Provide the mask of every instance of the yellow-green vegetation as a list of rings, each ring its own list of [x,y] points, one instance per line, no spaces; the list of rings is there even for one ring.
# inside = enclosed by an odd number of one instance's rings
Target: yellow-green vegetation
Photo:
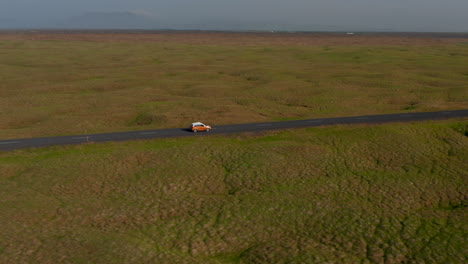
[[[183,43],[156,41],[132,41],[128,34],[123,41],[80,41],[75,39],[35,40],[32,34],[30,40],[4,37],[0,42],[0,139],[36,136],[46,136],[91,133],[153,128],[184,127],[191,122],[200,120],[214,125],[247,122],[416,111],[431,111],[468,108],[468,45],[464,41],[450,43],[421,40],[406,47],[402,43],[375,45],[346,45],[346,40],[341,44],[327,44],[327,40],[310,45],[276,44],[260,43],[253,45],[230,44],[226,42],[209,44]]]
[[[403,125],[348,126],[302,129],[225,137],[219,136],[68,146],[0,153],[0,263],[462,263],[466,262],[467,228],[467,199],[468,154],[467,121],[445,121]]]

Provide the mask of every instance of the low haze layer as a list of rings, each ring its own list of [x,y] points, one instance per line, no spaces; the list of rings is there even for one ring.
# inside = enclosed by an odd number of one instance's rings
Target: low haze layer
[[[0,28],[73,28],[180,29],[225,30],[282,30],[305,31],[423,31],[468,32],[467,1],[457,0],[437,1],[439,0],[387,1],[356,0],[352,1],[336,0],[319,0],[311,2],[303,0],[280,1],[276,0],[230,1],[198,0],[150,1],[146,0],[126,1],[119,0],[71,1],[45,0],[41,1],[25,0],[0,0]]]

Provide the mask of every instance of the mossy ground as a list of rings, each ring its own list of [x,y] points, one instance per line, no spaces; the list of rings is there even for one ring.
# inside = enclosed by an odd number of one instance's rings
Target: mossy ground
[[[135,34],[97,34],[98,39],[85,40],[86,34],[69,35],[57,33],[41,38],[32,34],[0,35],[0,139],[122,131],[154,128],[185,127],[192,122],[201,121],[216,125],[238,123],[417,111],[431,111],[468,108],[468,46],[462,40],[442,38],[407,39],[360,36],[345,38],[306,36],[299,34],[273,35],[253,43],[252,39],[266,36],[253,34],[243,38],[233,33],[222,38],[215,34],[207,35],[200,33],[196,42],[182,41],[195,37],[191,34],[141,35]],[[241,45],[240,40],[251,44]],[[152,36],[160,36],[152,42]]]
[[[440,121],[414,124],[394,124],[374,126],[342,126],[232,135],[227,137],[216,136],[68,146],[0,153],[0,262],[5,263],[462,263],[466,261],[467,227],[467,212],[468,140],[465,134],[468,123],[464,121]]]
[[[0,263],[466,263],[468,147],[466,119],[412,124],[343,126],[233,135],[65,146],[0,153]],[[295,34],[207,34],[179,33],[157,34],[2,34],[0,40],[0,139],[188,126],[191,122],[200,120],[215,125],[233,123],[417,111],[429,111],[468,108],[468,46],[465,39],[355,36],[351,38]]]

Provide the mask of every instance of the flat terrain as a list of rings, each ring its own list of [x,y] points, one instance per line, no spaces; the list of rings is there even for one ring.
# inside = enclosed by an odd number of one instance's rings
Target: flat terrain
[[[303,129],[223,137],[217,136],[57,147],[0,154],[0,263],[462,263],[466,262],[467,220],[468,122],[439,121],[412,125],[348,126]]]
[[[235,134],[76,145],[0,152],[0,263],[367,263],[466,263],[468,239],[468,120],[459,119],[378,125],[345,125]],[[38,137],[187,127],[194,120],[216,125],[396,113],[408,113],[468,109],[468,40],[465,34],[333,34],[165,32],[0,32],[0,140],[28,137]]]
[[[175,31],[136,31],[128,30],[114,31],[110,30],[72,31],[5,31],[0,31],[0,39],[5,40],[18,40],[22,41],[29,40],[83,41],[98,42],[129,42],[140,43],[144,42],[155,43],[186,44],[209,45],[249,46],[268,45],[280,46],[289,45],[323,45],[327,46],[332,45],[387,46],[399,45],[410,46],[425,46],[442,45],[464,43],[468,42],[468,33],[357,33],[351,36],[343,33],[291,33],[277,32],[273,33],[263,32],[239,32]]]
[[[35,32],[2,32],[0,38],[0,139],[81,134],[159,128],[185,127],[195,120],[217,125],[226,124],[405,112],[468,109],[468,38],[464,35],[386,35],[302,34],[161,32],[157,33],[87,32],[82,33],[58,32],[51,33]]]
[[[422,121],[433,120],[461,119],[460,120],[468,119],[468,109],[460,110],[434,112],[429,112],[398,114],[377,115],[314,119],[282,121],[258,123],[238,124],[225,125],[213,127],[209,133],[195,133],[189,128],[160,129],[92,134],[51,137],[28,138],[4,140],[0,140],[0,151],[9,151],[27,148],[32,148],[53,146],[60,145],[71,145],[88,143],[111,142],[174,137],[185,137],[189,136],[229,134],[251,132],[260,132],[265,131],[296,128],[315,127],[331,125],[354,124],[374,124]]]

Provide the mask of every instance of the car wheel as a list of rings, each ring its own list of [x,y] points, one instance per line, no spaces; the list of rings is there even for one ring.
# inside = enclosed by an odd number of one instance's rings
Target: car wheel
[[[198,132],[197,129],[194,129],[193,131],[194,133]]]
[[[206,132],[209,132],[210,130],[211,129],[206,129]]]

